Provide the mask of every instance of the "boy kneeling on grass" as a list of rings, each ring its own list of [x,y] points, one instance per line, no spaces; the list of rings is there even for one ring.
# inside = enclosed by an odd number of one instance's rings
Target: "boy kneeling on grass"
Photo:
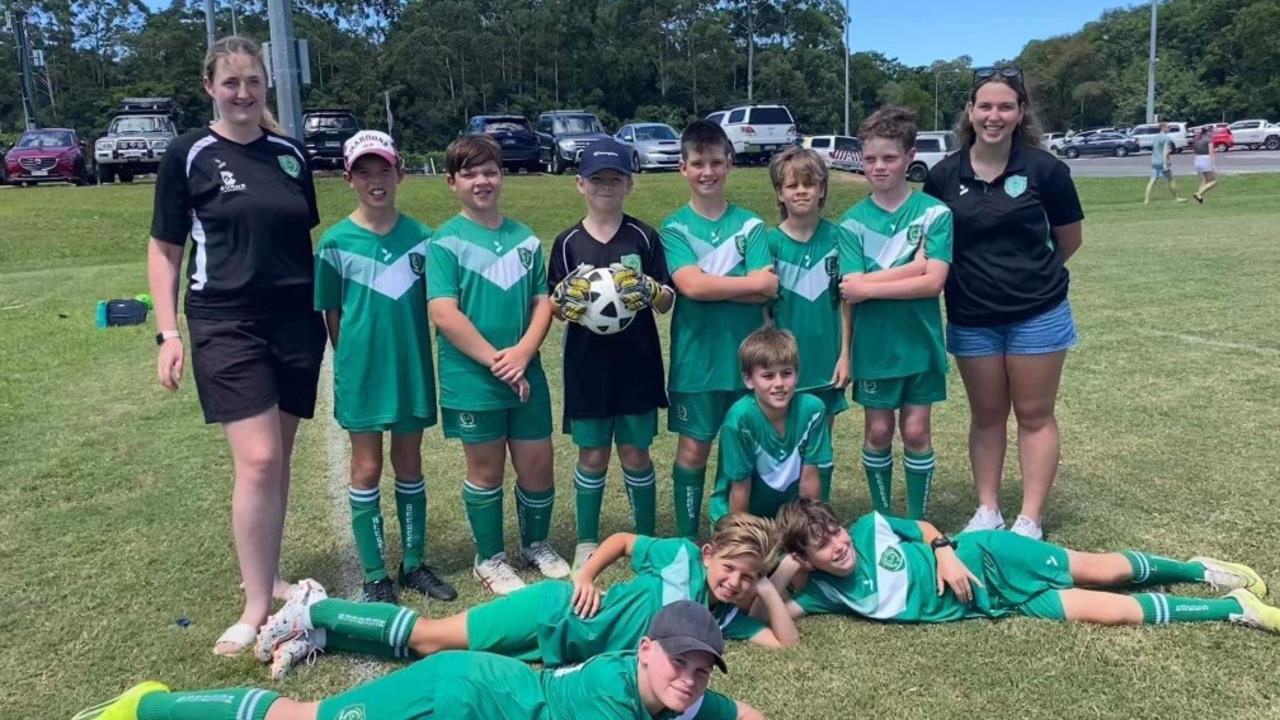
[[[775,587],[792,587],[791,615],[834,613],[902,623],[946,622],[976,617],[996,618],[1009,615],[1110,625],[1166,624],[1172,622],[1227,621],[1280,633],[1280,611],[1258,599],[1268,591],[1261,577],[1248,566],[1198,556],[1184,562],[1142,552],[1084,553],[1001,530],[971,531],[950,539],[928,522],[905,520],[870,512],[846,530],[825,503],[803,498],[786,505],[777,516],[785,557],[772,577]],[[1079,587],[1130,589],[1170,583],[1201,583],[1231,591],[1222,598],[1175,596],[1153,591],[1135,594]]]
[[[261,662],[272,661],[272,676],[279,680],[297,663],[324,649],[366,653],[391,658],[423,657],[448,650],[484,651],[551,666],[583,662],[598,654],[633,649],[654,616],[665,606],[678,600],[691,600],[709,608],[726,636],[769,647],[794,646],[798,637],[783,598],[765,575],[778,546],[772,520],[737,513],[720,521],[710,542],[700,547],[682,538],[660,539],[620,532],[607,538],[572,581],[543,581],[444,619],[423,618],[410,608],[383,603],[361,603],[329,598],[315,580],[300,581],[289,602],[261,628],[256,653]],[[600,573],[622,557],[629,557],[636,576],[601,592],[594,583]],[[753,606],[767,625],[747,615]]]
[[[688,720],[763,720],[763,715],[751,707],[707,689],[713,667],[728,672],[723,656],[723,637],[715,619],[704,606],[687,600],[666,605],[651,621],[636,648],[601,655],[582,664],[566,668],[535,670],[517,660],[487,653],[459,651],[443,653],[319,702],[299,702],[267,690],[242,688],[173,693],[160,682],[142,682],[115,699],[77,714],[73,720],[406,720],[436,716],[453,720],[491,720],[500,716],[533,720],[633,720],[640,717]]]

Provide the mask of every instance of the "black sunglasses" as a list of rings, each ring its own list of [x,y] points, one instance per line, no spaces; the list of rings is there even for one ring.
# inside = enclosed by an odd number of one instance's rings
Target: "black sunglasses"
[[[974,68],[973,73],[975,86],[980,84],[998,75],[1002,78],[1009,81],[1014,81],[1019,85],[1023,85],[1023,74],[1020,68],[1009,66],[997,68],[995,67],[986,67]]]

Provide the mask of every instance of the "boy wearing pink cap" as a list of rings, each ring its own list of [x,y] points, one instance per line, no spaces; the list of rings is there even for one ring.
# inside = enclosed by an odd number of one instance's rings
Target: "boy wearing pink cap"
[[[395,602],[395,588],[383,562],[384,533],[380,502],[384,432],[391,434],[391,459],[395,475],[395,499],[404,555],[398,576],[400,586],[438,599],[453,600],[457,592],[424,565],[426,501],[420,448],[423,430],[437,423],[434,371],[426,310],[425,271],[426,245],[432,230],[396,209],[396,191],[405,174],[392,138],[380,131],[363,131],[344,143],[345,180],[357,194],[358,208],[323,234],[316,255],[315,306],[324,313],[334,353],[334,413],[339,425],[351,434],[351,461],[349,498],[355,543],[364,574],[364,596],[367,601]]]

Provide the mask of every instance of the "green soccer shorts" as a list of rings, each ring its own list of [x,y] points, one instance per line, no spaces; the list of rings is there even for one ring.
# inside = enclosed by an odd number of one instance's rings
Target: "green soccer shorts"
[[[824,389],[818,389],[801,391],[813,395],[824,402],[827,417],[832,418],[850,408],[848,400],[842,391],[831,387]]]
[[[465,444],[479,444],[507,438],[515,440],[540,440],[549,438],[552,433],[551,405],[548,399],[515,407],[490,410],[461,410],[449,408],[441,408],[443,434],[446,438],[459,439]]]
[[[352,433],[384,433],[388,432],[394,435],[400,435],[420,432],[437,424],[437,420],[434,416],[429,418],[415,417],[404,418],[390,423],[383,423],[367,426],[343,428]]]
[[[679,435],[689,437],[704,443],[710,443],[716,438],[729,408],[739,399],[749,392],[745,388],[741,390],[723,391],[709,391],[688,393],[669,391],[670,406],[668,412],[668,430]]]
[[[1047,542],[1031,539],[1005,530],[987,530],[965,533],[956,537],[957,554],[967,567],[982,579],[985,587],[981,592],[977,610],[996,617],[1011,613],[1042,619],[1065,620],[1065,615],[1058,591],[1075,587],[1070,573],[1068,553],[1064,548]]]
[[[652,410],[645,413],[626,415],[618,415],[602,418],[569,419],[567,429],[575,445],[582,449],[595,448],[608,448],[614,445],[630,445],[642,450],[648,450],[657,434],[657,410]]]
[[[553,623],[571,611],[573,588],[571,583],[561,580],[544,580],[467,610],[466,620],[468,639],[468,649],[496,654],[519,659],[526,662],[542,662],[542,657],[539,642],[539,631],[544,625]]]
[[[855,380],[853,384],[853,399],[865,408],[898,410],[905,405],[926,406],[946,400],[946,374],[936,370],[931,370],[904,377]]]

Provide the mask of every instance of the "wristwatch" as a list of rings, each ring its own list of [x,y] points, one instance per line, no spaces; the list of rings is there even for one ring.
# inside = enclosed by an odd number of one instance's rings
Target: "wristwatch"
[[[166,340],[173,339],[180,339],[182,334],[177,330],[166,330],[156,334],[155,339],[158,346],[163,344]]]
[[[935,550],[945,547],[955,548],[956,546],[953,540],[951,540],[946,534],[940,534],[939,536],[933,539],[930,543],[930,547]]]

